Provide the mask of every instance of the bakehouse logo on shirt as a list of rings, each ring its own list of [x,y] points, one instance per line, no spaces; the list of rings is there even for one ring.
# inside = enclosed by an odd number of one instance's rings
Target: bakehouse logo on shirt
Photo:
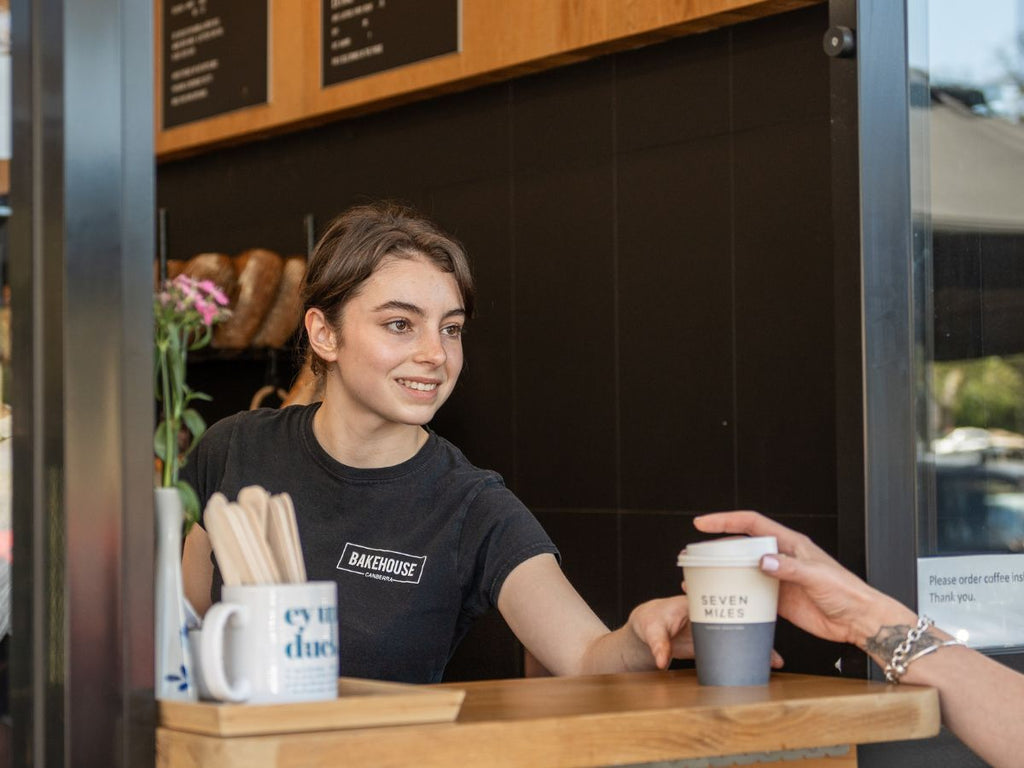
[[[371,548],[347,542],[337,567],[339,569],[382,581],[419,584],[427,556],[417,556],[389,550]]]

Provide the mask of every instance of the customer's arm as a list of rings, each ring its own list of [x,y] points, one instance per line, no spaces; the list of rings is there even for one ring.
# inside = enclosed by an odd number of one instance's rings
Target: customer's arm
[[[780,579],[779,614],[803,629],[825,639],[852,643],[864,650],[884,669],[897,646],[919,619],[908,607],[871,587],[836,562],[808,538],[754,512],[726,512],[696,517],[695,526],[703,532],[776,536],[781,554],[762,557],[761,570]],[[939,691],[943,721],[962,740],[983,759],[996,767],[1021,765],[1024,748],[1024,676],[977,652],[961,646],[948,646],[910,663],[903,682],[931,686]],[[923,643],[949,641],[949,634],[931,627]]]

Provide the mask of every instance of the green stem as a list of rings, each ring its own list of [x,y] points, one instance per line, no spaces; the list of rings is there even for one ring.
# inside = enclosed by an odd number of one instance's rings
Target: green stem
[[[173,409],[173,434],[169,437],[173,442],[173,450],[171,464],[171,473],[169,485],[176,486],[178,481],[179,470],[178,438],[180,432],[185,405],[184,378],[187,367],[188,340],[190,333],[188,328],[181,328],[179,332],[180,368],[182,379],[179,386],[175,386]]]
[[[162,474],[162,486],[167,487],[173,486],[174,473],[171,465],[176,462],[175,432],[171,418],[171,400],[169,374],[168,370],[169,366],[167,343],[160,345],[161,367],[161,385],[164,419],[167,424],[165,431],[165,459]]]

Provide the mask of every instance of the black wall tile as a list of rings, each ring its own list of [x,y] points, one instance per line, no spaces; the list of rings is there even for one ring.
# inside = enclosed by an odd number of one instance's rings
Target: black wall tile
[[[615,381],[616,368],[614,323],[612,167],[610,161],[587,168],[564,167],[545,174],[516,176],[513,207],[515,356],[516,464],[515,491],[532,507],[615,507],[616,466]]]
[[[604,57],[514,81],[513,87],[513,155],[517,173],[543,172],[568,166],[590,166],[611,155],[613,148],[612,119],[614,58]],[[561,197],[556,186],[551,191],[555,200]]]
[[[443,682],[452,682],[485,679],[504,679],[523,676],[523,655],[522,646],[507,625],[497,609],[492,609],[474,623],[455,651],[445,669]]]
[[[830,514],[835,512],[835,402],[833,334],[833,273],[829,177],[829,134],[827,121],[756,129],[735,135],[736,211],[734,230],[736,257],[736,388],[737,394],[738,506],[755,508],[773,516],[788,514]]]
[[[158,170],[158,205],[168,210],[170,257],[183,259],[204,251],[235,253],[248,247],[265,247],[289,253],[305,251],[304,215],[313,213],[320,231],[345,207],[367,199],[389,197],[427,207],[428,189],[508,174],[509,152],[509,84],[486,87],[269,140],[227,148],[203,156],[161,165]]]
[[[613,629],[621,623],[620,586],[623,574],[619,552],[619,515],[613,511],[564,510],[538,509],[534,513],[560,551],[562,569],[568,579],[599,617]]]
[[[691,36],[621,54],[616,60],[615,81],[617,151],[622,152],[680,142],[698,137],[726,135],[730,129],[729,53],[730,31],[724,29],[700,35]]]
[[[730,151],[729,137],[717,137],[618,156],[618,283],[620,310],[622,505],[625,509],[705,509],[731,505],[734,498],[733,396]]]
[[[510,480],[514,473],[515,412],[514,407],[514,361],[512,339],[511,223],[508,214],[511,184],[508,176],[473,181],[431,190],[430,210],[437,221],[462,242],[471,258],[477,291],[475,316],[467,325],[464,337],[464,366],[460,381],[450,400],[437,414],[431,427],[460,447],[470,461],[481,467],[497,470]]]
[[[692,526],[693,515],[679,512],[623,512],[621,523],[623,571],[622,592],[623,612],[620,620],[625,621],[634,607],[648,600],[681,594],[682,571],[676,563],[679,552],[690,542],[708,538]]]
[[[810,8],[757,20],[731,28],[732,42],[731,52],[733,100],[733,130],[740,131],[755,126],[806,120],[816,117],[829,118],[829,81],[828,56],[823,52],[822,39],[828,26],[828,4],[823,3]]]

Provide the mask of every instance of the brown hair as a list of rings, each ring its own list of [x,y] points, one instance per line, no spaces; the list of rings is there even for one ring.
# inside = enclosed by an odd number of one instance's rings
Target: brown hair
[[[472,317],[475,292],[473,280],[467,256],[461,244],[443,232],[432,222],[416,211],[399,203],[386,201],[351,207],[332,221],[311,255],[301,290],[304,314],[311,308],[320,309],[331,328],[339,328],[344,305],[359,292],[361,286],[387,259],[423,257],[443,272],[451,273],[456,281],[467,317]],[[326,372],[326,363],[309,347],[308,352],[314,373],[320,376]]]

